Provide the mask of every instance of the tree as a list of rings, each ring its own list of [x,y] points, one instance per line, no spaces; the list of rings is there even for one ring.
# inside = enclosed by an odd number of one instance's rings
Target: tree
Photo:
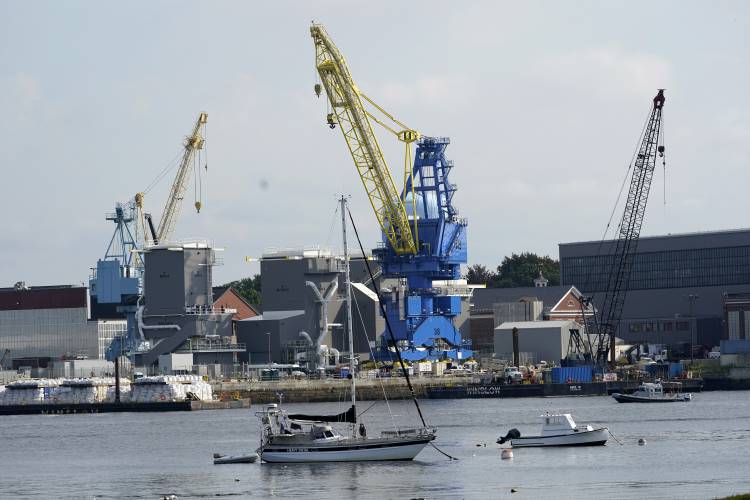
[[[260,305],[262,301],[261,286],[261,278],[259,274],[255,274],[253,277],[249,277],[227,283],[221,286],[234,288],[243,298],[251,304]]]
[[[483,265],[479,264],[474,265],[470,266],[467,272],[466,277],[468,284],[485,284],[489,287],[494,277],[494,273],[493,273]]]
[[[541,272],[546,279],[549,280],[549,285],[560,285],[560,276],[559,261],[546,256],[541,257],[533,253],[527,252],[519,254],[513,254],[509,257],[505,257],[502,262],[497,268],[497,272],[493,277],[492,283],[487,286],[497,288],[534,286],[534,280],[538,277]]]

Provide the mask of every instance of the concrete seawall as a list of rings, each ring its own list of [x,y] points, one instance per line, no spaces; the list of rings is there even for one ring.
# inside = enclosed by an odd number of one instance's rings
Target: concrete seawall
[[[283,401],[295,403],[304,402],[335,402],[348,400],[350,384],[347,380],[328,380],[317,380],[262,382],[246,381],[224,382],[213,382],[212,387],[215,395],[222,395],[229,397],[250,398],[253,404],[273,403],[279,401],[278,393],[283,394]],[[382,384],[376,380],[357,380],[357,400],[384,400],[384,389],[389,399],[399,399],[411,397],[405,379],[383,379]],[[426,391],[428,387],[444,387],[448,384],[442,380],[438,381],[432,380],[418,379],[412,381],[416,396],[422,398],[426,397]],[[469,381],[465,379],[459,382],[449,384],[467,385]]]
[[[413,378],[412,383],[416,397],[423,399],[474,398],[494,397],[503,398],[559,396],[583,396],[606,395],[615,392],[632,392],[638,385],[639,381],[601,382],[578,382],[567,384],[521,384],[507,385],[494,383],[476,384],[469,378]],[[231,398],[249,398],[254,405],[279,402],[279,393],[283,394],[283,401],[292,403],[311,402],[337,402],[349,400],[349,381],[326,379],[317,380],[257,382],[251,381],[217,382],[212,383],[214,394],[224,399]],[[357,399],[361,401],[384,400],[384,392],[390,400],[411,398],[405,379],[396,378],[379,380],[365,379],[357,381]],[[683,380],[683,391],[688,392],[698,392],[702,389],[703,381],[699,379]]]

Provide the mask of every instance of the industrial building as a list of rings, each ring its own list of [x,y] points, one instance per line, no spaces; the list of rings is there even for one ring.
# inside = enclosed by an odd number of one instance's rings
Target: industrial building
[[[22,281],[12,287],[0,289],[0,354],[4,354],[2,369],[17,369],[23,367],[46,369],[56,362],[63,360],[78,360],[81,366],[84,359],[92,360],[103,359],[104,351],[111,339],[125,331],[125,322],[121,320],[90,320],[90,306],[87,288],[68,285],[44,286],[27,286]]]
[[[161,371],[170,372],[178,365],[180,371],[192,371],[194,366],[213,366],[211,371],[215,374],[231,374],[237,362],[237,353],[243,352],[245,348],[233,341],[232,316],[238,311],[223,306],[215,307],[212,295],[212,269],[217,263],[214,247],[204,240],[189,243],[148,246],[140,252],[144,261],[144,296],[137,305],[132,318],[136,345],[129,348],[134,366],[146,367],[158,365]]]
[[[486,356],[496,352],[495,335],[496,328],[507,322],[556,321],[582,321],[582,311],[580,303],[581,292],[574,286],[547,286],[546,280],[537,280],[537,286],[531,287],[499,288],[476,288],[473,292],[469,317],[469,334],[475,350]],[[586,316],[592,314],[591,307],[586,307]],[[547,361],[558,361],[558,359],[547,359]]]
[[[237,322],[237,340],[247,346],[247,352],[240,355],[242,362],[253,364],[274,362],[288,364],[300,362],[313,370],[323,363],[333,364],[345,348],[345,316],[342,299],[344,283],[343,276],[343,259],[326,250],[315,248],[311,249],[295,249],[265,252],[261,260],[261,285],[263,292],[263,314]],[[352,282],[354,349],[363,359],[369,356],[377,336],[384,328],[384,321],[380,316],[377,295],[364,284],[370,282],[361,256],[350,260]]]
[[[730,355],[735,357],[743,355],[747,358],[750,357],[750,293],[734,293],[724,295],[724,328],[720,347],[720,351],[723,359],[727,359]]]
[[[505,322],[494,329],[495,358],[514,360],[514,335],[516,338],[518,355],[520,365],[535,364],[544,361],[556,363],[566,356],[569,351],[571,335],[582,332],[582,328],[576,321],[557,320],[537,321]]]
[[[645,237],[640,238],[635,255],[627,295],[617,336],[627,343],[669,344],[672,350],[688,355],[691,345],[704,349],[719,345],[722,338],[726,338],[727,326],[725,322],[725,296],[750,292],[750,230],[741,229],[720,231]],[[566,286],[575,286],[585,294],[593,296],[594,305],[598,307],[606,287],[606,281],[615,243],[610,240],[559,244],[561,282]]]

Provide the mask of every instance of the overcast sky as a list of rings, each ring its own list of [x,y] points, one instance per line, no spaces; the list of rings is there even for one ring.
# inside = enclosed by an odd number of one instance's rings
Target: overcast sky
[[[114,226],[103,215],[145,188],[179,150],[200,110],[208,111],[208,171],[203,184],[203,210],[196,216],[190,191],[177,228],[178,238],[205,237],[225,248],[225,265],[215,270],[216,284],[258,272],[258,264],[245,264],[244,256],[260,256],[265,249],[339,244],[339,228],[331,229],[337,193],[351,193],[351,207],[368,246],[379,240],[378,228],[341,134],[326,127],[324,100],[314,97],[314,51],[308,28],[311,20],[322,22],[346,57],[360,88],[413,128],[426,135],[449,136],[457,205],[469,222],[469,262],[495,266],[510,252],[530,251],[557,257],[557,243],[600,239],[657,87],[666,88],[665,121],[667,156],[666,185],[661,167],[654,180],[643,235],[747,227],[750,169],[750,2],[561,2],[361,2],[343,1],[299,2],[28,2],[0,0],[0,263],[0,287],[22,280],[31,285],[82,283],[105,250]],[[147,209],[159,216],[171,182],[171,175],[147,196]],[[400,146],[383,133],[391,169],[397,171],[402,160]]]

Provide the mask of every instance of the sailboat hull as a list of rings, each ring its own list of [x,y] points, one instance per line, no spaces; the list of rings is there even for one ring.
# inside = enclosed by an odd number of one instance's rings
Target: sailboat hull
[[[272,463],[342,462],[413,460],[434,437],[422,437],[411,439],[386,440],[382,439],[345,441],[318,446],[313,445],[301,446],[266,445],[259,450],[262,461]]]

